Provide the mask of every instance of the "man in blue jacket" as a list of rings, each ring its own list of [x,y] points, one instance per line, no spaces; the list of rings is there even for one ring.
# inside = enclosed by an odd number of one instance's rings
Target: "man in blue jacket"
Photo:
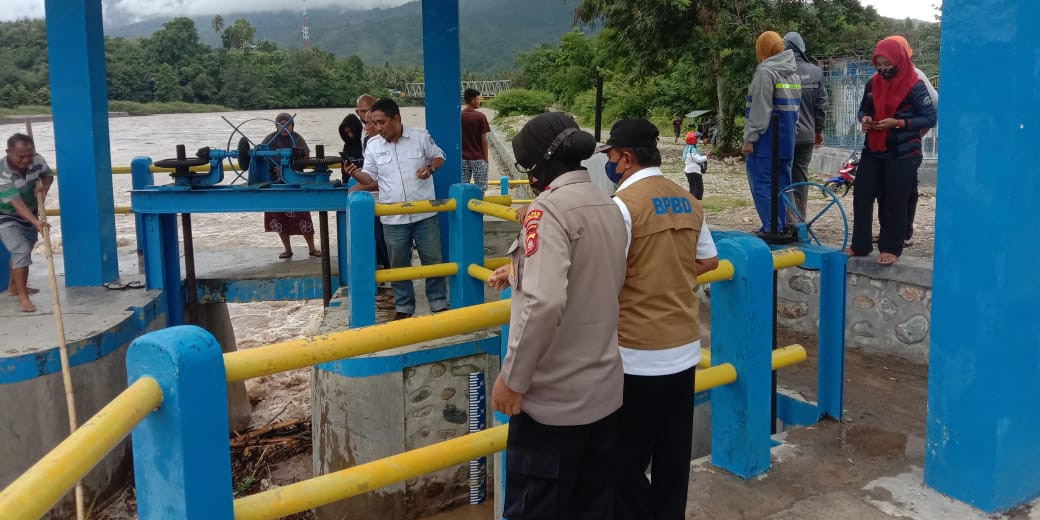
[[[800,86],[794,54],[791,50],[785,50],[783,41],[777,32],[768,31],[761,34],[756,43],[756,53],[759,63],[748,91],[743,152],[747,154],[747,168],[750,188],[762,225],[760,231],[782,232],[786,224],[785,207],[782,198],[778,201],[778,229],[772,229],[771,216],[771,192],[773,145],[772,115],[779,115],[779,145],[775,152],[779,160],[778,189],[790,184],[792,163],[794,156],[795,141],[800,102]]]

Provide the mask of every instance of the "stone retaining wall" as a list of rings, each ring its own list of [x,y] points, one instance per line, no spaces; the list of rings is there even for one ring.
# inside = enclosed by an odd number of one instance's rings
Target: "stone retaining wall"
[[[894,266],[881,266],[876,263],[876,257],[849,258],[845,329],[846,333],[846,345],[872,352],[897,355],[921,363],[927,363],[929,351],[932,291],[932,259],[903,256]],[[819,272],[796,269],[780,270],[777,309],[780,324],[797,331],[815,334],[818,330],[819,310]]]

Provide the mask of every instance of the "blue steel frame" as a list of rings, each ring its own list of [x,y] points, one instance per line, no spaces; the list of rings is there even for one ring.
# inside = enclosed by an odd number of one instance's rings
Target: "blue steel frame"
[[[345,186],[309,187],[303,188],[281,185],[259,188],[247,186],[220,186],[185,189],[181,187],[155,186],[153,176],[149,170],[151,158],[137,157],[132,161],[131,172],[134,189],[131,195],[132,207],[137,221],[138,249],[143,253],[147,288],[164,290],[170,326],[183,323],[183,306],[185,301],[181,280],[179,247],[176,217],[178,213],[219,213],[273,211],[336,211],[339,237],[345,237],[346,211],[348,190]],[[349,275],[347,255],[340,255],[338,259],[339,280],[347,280]],[[340,251],[345,247],[344,240],[340,240]]]
[[[1040,301],[1040,279],[1035,272],[1040,245],[1036,239],[1040,220],[1033,204],[1040,191],[1040,174],[1034,155],[1040,132],[1035,116],[1040,105],[1039,43],[1034,35],[1036,19],[1040,18],[1040,3],[1033,0],[946,0],[943,4],[941,61],[943,70],[940,126],[960,129],[939,136],[943,157],[939,164],[937,191],[943,199],[936,212],[932,321],[928,384],[928,412],[925,458],[925,482],[939,491],[991,513],[1013,508],[1040,497],[1040,398],[1040,350],[1036,346],[1040,325],[1035,313]],[[1017,171],[1013,186],[996,180],[1006,171]],[[1003,74],[978,75],[980,63]],[[999,100],[998,105],[980,104],[978,100]]]

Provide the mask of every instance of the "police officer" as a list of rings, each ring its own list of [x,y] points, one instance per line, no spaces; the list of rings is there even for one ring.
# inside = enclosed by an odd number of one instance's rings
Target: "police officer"
[[[493,408],[510,416],[503,517],[513,520],[572,519],[604,520],[612,517],[613,456],[616,412],[621,405],[623,376],[617,341],[618,295],[625,277],[625,225],[617,206],[590,181],[589,173],[579,165],[594,153],[596,141],[563,112],[545,113],[528,122],[512,141],[518,168],[526,172],[537,195],[523,219],[521,234],[510,250],[511,264],[498,269],[487,283],[494,288],[514,287],[507,354],[492,393]]]
[[[717,252],[698,199],[662,174],[657,128],[646,119],[624,119],[613,125],[607,144],[599,148],[608,155],[606,175],[619,185],[614,200],[623,215],[627,242],[627,275],[619,297],[618,340],[624,371],[624,403],[618,415],[617,460],[614,520],[680,520],[684,519],[691,457],[695,370],[701,356],[698,299],[694,292],[697,276],[718,266]],[[646,474],[648,467],[652,474],[648,481]]]

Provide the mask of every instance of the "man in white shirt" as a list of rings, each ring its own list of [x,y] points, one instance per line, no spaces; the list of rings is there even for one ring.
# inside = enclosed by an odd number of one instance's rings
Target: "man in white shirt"
[[[343,170],[355,179],[363,189],[377,188],[380,202],[387,203],[432,200],[436,198],[432,175],[444,164],[444,154],[425,130],[407,127],[402,124],[399,107],[393,100],[384,98],[373,103],[368,118],[378,135],[370,139],[365,150],[364,170],[351,165]],[[441,263],[439,223],[435,212],[380,217],[392,268],[411,266],[413,240],[422,265]],[[415,313],[415,298],[412,281],[393,282],[396,319],[408,318]],[[442,278],[427,278],[425,282],[427,298],[432,312],[439,312],[448,309],[446,281]]]
[[[698,301],[695,292],[697,276],[718,266],[717,252],[699,200],[676,183],[664,177],[660,169],[661,156],[657,147],[658,129],[646,119],[624,119],[613,125],[607,144],[599,149],[608,155],[607,176],[619,184],[614,200],[623,215],[628,240],[626,281],[619,295],[618,341],[624,372],[623,404],[618,416],[614,520],[683,520],[685,512],[691,454],[695,371],[701,357]],[[646,474],[648,467],[652,475],[648,481]]]

